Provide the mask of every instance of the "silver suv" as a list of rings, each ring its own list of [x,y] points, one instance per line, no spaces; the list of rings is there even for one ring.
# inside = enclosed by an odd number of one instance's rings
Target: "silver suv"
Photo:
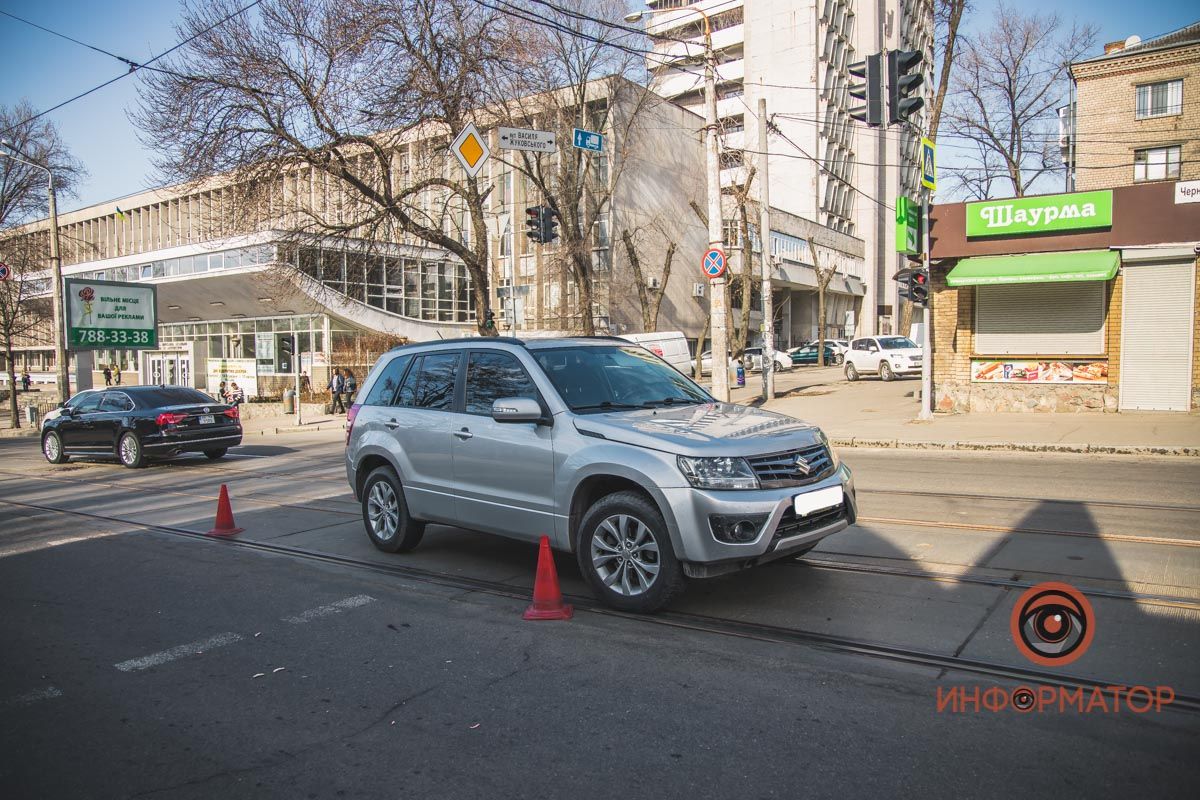
[[[533,542],[547,534],[555,548],[575,553],[584,576],[604,604],[623,610],[646,613],[665,606],[684,589],[686,578],[705,578],[804,552],[856,520],[856,502],[852,476],[818,428],[781,414],[715,401],[707,392],[644,348],[616,338],[538,339],[476,338],[399,347],[385,354],[373,368],[349,414],[346,458],[347,478],[361,504],[367,533],[377,548],[393,553],[416,548],[428,523],[452,525]]]

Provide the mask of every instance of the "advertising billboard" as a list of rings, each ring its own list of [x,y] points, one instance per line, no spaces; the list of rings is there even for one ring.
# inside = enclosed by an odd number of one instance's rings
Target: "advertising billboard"
[[[157,298],[155,286],[145,284],[65,278],[65,321],[68,348],[73,351],[118,348],[123,349],[157,349]]]

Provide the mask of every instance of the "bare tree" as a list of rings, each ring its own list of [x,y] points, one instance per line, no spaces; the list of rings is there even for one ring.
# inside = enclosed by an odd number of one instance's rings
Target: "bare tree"
[[[932,105],[928,137],[936,141],[945,100],[949,88],[958,40],[959,28],[965,14],[972,9],[968,0],[934,0],[934,55],[939,64],[939,75]]]
[[[47,334],[52,328],[52,312],[48,279],[41,272],[41,264],[46,258],[45,237],[11,236],[0,242],[0,263],[6,264],[12,273],[8,279],[0,280],[0,337],[3,341],[8,380],[9,409],[12,428],[20,427],[17,397],[17,376],[13,349],[20,344],[48,344]]]
[[[827,266],[822,264],[823,258],[815,242],[810,239],[808,243],[817,280],[818,308],[818,343],[817,366],[825,366],[826,319],[825,306],[826,294],[828,286],[837,272],[837,263],[832,261]]]
[[[650,286],[649,277],[642,265],[637,244],[637,239],[647,236],[649,229],[644,228],[633,231],[622,229],[621,236],[629,260],[642,315],[644,332],[657,332],[657,323],[662,299],[666,292],[678,243],[665,233],[658,233],[667,242],[657,290]]]
[[[144,73],[140,107],[134,115],[145,143],[160,152],[157,165],[166,179],[203,184],[218,175],[243,216],[256,216],[261,226],[278,227],[324,237],[346,237],[391,242],[405,234],[446,251],[463,263],[472,280],[473,302],[480,334],[495,334],[487,324],[489,282],[485,202],[491,186],[464,174],[446,151],[450,139],[476,116],[486,81],[522,49],[508,18],[469,0],[352,0],[336,4],[315,0],[265,0],[253,10],[234,15],[242,0],[187,0],[179,27],[181,38],[196,37],[168,59],[162,71]]]
[[[982,188],[992,189],[994,169],[999,165],[1015,196],[1024,196],[1038,179],[1060,166],[1061,159],[1051,134],[1056,123],[1056,108],[1061,105],[1069,64],[1094,44],[1098,32],[1094,25],[1067,24],[1056,14],[1026,14],[1005,5],[997,7],[991,27],[977,36],[962,40],[963,50],[955,65],[956,74],[943,118],[953,134],[976,145],[977,152],[943,168],[954,183],[971,194]],[[981,184],[977,176],[988,176]]]
[[[23,159],[50,169],[54,175],[56,193],[59,198],[75,196],[78,184],[87,174],[80,162],[72,156],[62,139],[54,123],[44,118],[34,118],[37,112],[27,101],[23,100],[12,106],[0,105],[0,131],[5,131],[1,137],[11,143]],[[48,213],[47,175],[42,170],[11,158],[0,156],[0,229],[12,227]]]
[[[526,15],[540,19],[544,25],[527,24],[523,30],[525,63],[517,78],[498,84],[506,95],[491,95],[502,124],[554,131],[559,150],[552,154],[519,152],[505,161],[527,177],[540,202],[550,207],[560,222],[560,241],[550,258],[568,273],[578,291],[579,328],[586,336],[596,333],[594,308],[598,279],[594,254],[599,226],[611,210],[611,199],[629,160],[630,151],[639,147],[639,122],[648,104],[662,101],[632,79],[643,71],[642,58],[615,45],[628,48],[630,34],[616,27],[627,10],[623,0],[566,0],[558,5],[535,4]],[[568,146],[574,128],[606,133],[608,151],[598,154]]]
[[[738,299],[740,312],[734,326],[733,336],[730,343],[732,358],[739,358],[743,356],[749,336],[749,324],[753,303],[754,287],[761,284],[761,272],[753,270],[753,249],[750,233],[750,213],[757,215],[756,205],[750,201],[751,189],[757,167],[750,166],[744,183],[727,191],[733,197],[738,216],[739,235],[742,243],[740,264],[741,273],[733,276],[727,284],[731,302],[726,306],[732,309],[732,299]]]

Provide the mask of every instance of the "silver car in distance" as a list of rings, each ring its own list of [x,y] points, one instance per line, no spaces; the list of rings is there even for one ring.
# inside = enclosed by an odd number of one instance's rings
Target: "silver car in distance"
[[[556,549],[575,553],[582,574],[602,602],[621,611],[651,612],[664,607],[683,591],[688,579],[716,576],[776,559],[799,556],[856,520],[854,480],[820,429],[782,414],[715,401],[706,391],[645,348],[614,337],[548,339],[476,338],[401,346],[386,353],[373,368],[349,413],[346,456],[347,478],[361,504],[367,534],[379,550],[402,553],[417,547],[428,523],[449,525],[534,542],[546,534]]]

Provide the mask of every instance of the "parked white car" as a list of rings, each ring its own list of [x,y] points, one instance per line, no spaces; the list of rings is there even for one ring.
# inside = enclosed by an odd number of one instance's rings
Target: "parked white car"
[[[881,380],[890,381],[898,376],[920,374],[922,367],[922,349],[907,337],[897,336],[875,336],[854,339],[845,355],[844,373],[848,381],[854,381],[865,375],[877,375]]]
[[[624,334],[620,338],[639,344],[664,360],[680,372],[690,376],[693,370],[694,361],[691,356],[687,339],[681,331]]]
[[[745,351],[746,358],[745,361],[749,366],[752,371],[761,371],[762,365],[763,349],[760,347],[747,347]],[[776,371],[785,370],[789,370],[793,367],[791,359],[786,352],[775,350],[773,354]]]

